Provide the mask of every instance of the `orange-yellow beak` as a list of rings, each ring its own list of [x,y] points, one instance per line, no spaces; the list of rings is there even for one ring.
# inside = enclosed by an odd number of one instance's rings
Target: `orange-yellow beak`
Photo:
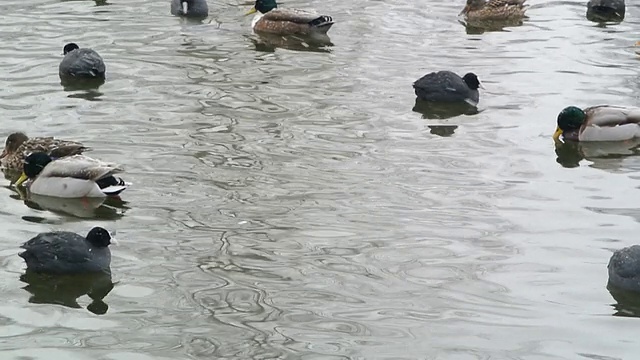
[[[245,16],[247,16],[257,12],[257,9],[254,7],[256,6],[252,7],[249,11],[245,13]]]
[[[558,126],[557,128],[553,135],[553,139],[556,141],[559,141],[560,136],[564,133],[563,132]]]
[[[468,12],[470,8],[469,4],[468,6],[467,4],[462,11],[458,14],[458,16],[468,13]]]

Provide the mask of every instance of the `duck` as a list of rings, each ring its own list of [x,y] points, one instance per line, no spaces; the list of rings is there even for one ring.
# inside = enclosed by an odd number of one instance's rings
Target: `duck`
[[[575,106],[568,106],[561,111],[557,118],[557,128],[553,135],[554,141],[559,141],[562,136],[562,140],[575,141],[623,141],[640,137],[640,108],[609,105],[599,105],[582,109]]]
[[[479,100],[479,94],[478,89],[483,88],[477,76],[473,73],[467,73],[462,78],[453,72],[445,71],[432,72],[415,81],[413,85],[416,96],[421,100],[433,102],[443,102],[448,103],[465,102],[471,105],[476,106]]]
[[[54,159],[69,156],[81,154],[86,151],[90,151],[91,149],[78,142],[59,139],[52,137],[39,137],[29,138],[24,132],[14,132],[8,136],[5,142],[5,146],[0,156],[0,164],[6,169],[12,171],[22,171],[25,158],[33,152],[44,152]]]
[[[526,9],[525,0],[467,0],[466,5],[459,15],[464,15],[467,21],[494,21],[520,19],[524,18]]]
[[[105,229],[101,227],[93,227],[85,237],[73,232],[61,231],[40,233],[20,246],[24,251],[17,254],[25,261],[28,271],[37,273],[58,274],[110,273],[111,253],[108,247],[112,244],[117,244],[115,237]]]
[[[251,25],[252,29],[256,32],[268,33],[278,35],[301,35],[305,36],[312,35],[325,35],[334,24],[333,17],[326,15],[320,15],[316,13],[297,9],[279,9],[275,0],[256,0],[254,6],[244,15],[249,15],[258,12],[254,17]]]
[[[187,17],[192,18],[206,18],[208,15],[208,5],[206,0],[172,0],[171,5],[171,14],[177,16]]]
[[[117,196],[131,184],[113,175],[123,171],[117,164],[103,162],[83,155],[76,155],[53,160],[47,153],[37,152],[28,156],[24,162],[22,174],[14,185],[21,186],[25,181],[30,180],[29,189],[31,194],[63,198],[98,198],[110,196]]]
[[[634,245],[615,251],[608,264],[608,268],[609,284],[614,286],[620,289],[629,291],[640,292],[640,245]]]
[[[587,18],[591,20],[598,21],[605,21],[609,20],[616,21],[620,21],[624,19],[626,9],[624,0],[589,0],[587,7]]]
[[[106,68],[105,64],[101,56],[94,50],[86,48],[80,48],[76,43],[68,43],[63,48],[63,53],[64,57],[59,66],[59,74],[61,78],[70,78],[68,77],[87,79],[105,79]]]

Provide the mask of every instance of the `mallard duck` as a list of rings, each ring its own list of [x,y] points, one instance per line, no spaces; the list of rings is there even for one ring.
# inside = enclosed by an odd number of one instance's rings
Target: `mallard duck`
[[[526,0],[467,0],[465,8],[461,11],[459,15],[465,15],[465,17],[468,21],[472,21],[476,20],[481,21],[493,21],[517,19],[525,17],[526,5],[524,5]]]
[[[608,266],[609,284],[621,289],[629,291],[640,292],[640,245],[634,245],[632,246],[615,251],[610,260]]]
[[[33,152],[45,152],[54,159],[68,156],[81,154],[85,151],[92,150],[78,142],[56,139],[52,137],[42,137],[30,138],[25,134],[21,132],[17,132],[9,135],[6,140],[4,149],[0,155],[0,164],[5,168],[14,171],[22,171],[24,159]]]
[[[277,4],[275,0],[256,0],[253,8],[248,11],[245,15],[249,15],[258,12],[252,21],[251,25],[254,31],[282,35],[302,35],[325,34],[331,28],[334,23],[331,16],[321,15],[303,10],[289,9],[278,9]]]
[[[587,108],[583,110],[574,106],[567,107],[560,112],[557,119],[557,128],[552,138],[557,141],[562,136],[565,140],[576,141],[622,141],[640,137],[640,108],[627,107],[607,105],[600,105]]]
[[[450,71],[439,71],[430,73],[415,81],[413,85],[416,96],[422,100],[436,102],[466,102],[475,106],[479,100],[479,95],[478,88],[482,87],[476,75],[472,73],[465,74],[462,78],[456,74]]]
[[[25,159],[22,174],[16,182],[16,186],[19,186],[27,180],[31,180],[29,187],[30,193],[54,197],[69,198],[96,197],[116,196],[126,189],[131,184],[125,182],[120,178],[112,175],[123,171],[118,165],[104,162],[81,155],[76,155],[55,160],[45,153],[39,152],[30,155]]]
[[[69,77],[91,79],[104,79],[106,70],[106,67],[102,58],[97,52],[91,49],[83,48],[81,49],[76,43],[69,43],[64,46],[63,51],[64,57],[59,66],[59,74],[61,78],[67,78]]]
[[[206,0],[172,0],[171,5],[171,15],[195,18],[206,18],[208,15],[208,5]]]
[[[24,243],[21,247],[26,250],[17,254],[24,259],[28,270],[40,273],[63,274],[74,274],[98,272],[110,273],[111,254],[108,245],[117,244],[116,240],[106,229],[99,227],[93,227],[85,237],[75,233],[62,231],[41,233]]]

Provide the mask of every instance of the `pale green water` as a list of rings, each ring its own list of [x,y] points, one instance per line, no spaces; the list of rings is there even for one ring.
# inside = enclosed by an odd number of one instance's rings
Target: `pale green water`
[[[0,7],[0,98],[2,137],[15,130],[82,141],[96,149],[90,155],[123,164],[134,186],[123,194],[124,206],[100,209],[95,220],[27,207],[8,186],[0,189],[0,209],[3,302],[0,307],[0,358],[5,359],[368,359],[632,359],[638,354],[636,318],[615,316],[614,300],[606,289],[606,265],[612,250],[637,242],[640,158],[629,156],[601,156],[626,150],[596,147],[584,148],[587,159],[575,158],[577,151],[561,152],[565,167],[559,165],[551,137],[558,111],[568,104],[584,106],[604,103],[638,105],[638,59],[631,48],[637,37],[639,7],[628,5],[625,23],[601,28],[586,20],[584,1],[531,1],[530,20],[508,31],[469,35],[455,18],[465,1],[289,1],[282,6],[317,9],[332,14],[337,23],[329,33],[335,46],[311,52],[257,46],[244,14],[248,4],[209,1],[212,16],[203,24],[187,23],[169,15],[169,1],[112,0],[104,7],[91,1],[5,0]],[[121,245],[113,249],[114,288],[99,303],[80,296],[77,308],[30,303],[17,246],[38,232],[59,229],[85,232],[96,223],[118,231]],[[487,89],[481,93],[480,114],[443,120],[423,118],[414,107],[412,82],[427,72],[440,69],[477,73]],[[108,81],[97,92],[63,91],[56,72],[64,43],[72,41],[99,51],[107,63]],[[74,299],[76,288],[44,281],[39,297]]]

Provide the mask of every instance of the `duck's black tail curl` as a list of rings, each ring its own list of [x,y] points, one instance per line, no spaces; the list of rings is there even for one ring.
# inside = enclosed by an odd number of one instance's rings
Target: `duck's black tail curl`
[[[309,25],[313,27],[319,27],[330,26],[334,24],[333,20],[331,16],[323,15],[309,22]]]

